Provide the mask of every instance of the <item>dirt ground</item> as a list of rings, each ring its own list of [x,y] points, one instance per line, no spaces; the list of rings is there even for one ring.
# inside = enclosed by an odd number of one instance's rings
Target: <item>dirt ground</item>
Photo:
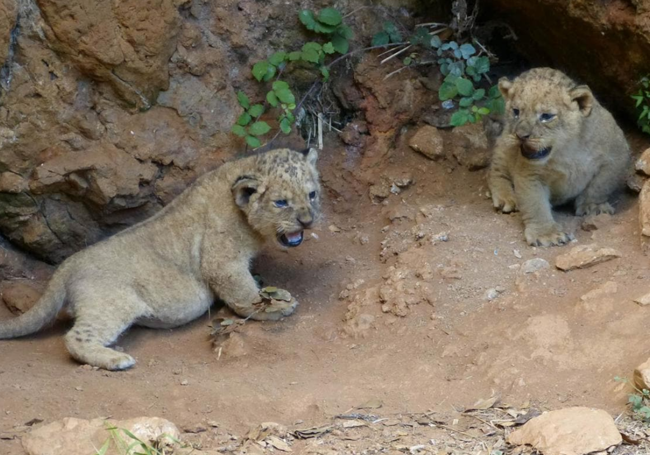
[[[451,160],[431,161],[410,149],[402,138],[383,167],[368,172],[370,182],[393,181],[408,175],[415,182],[381,202],[370,200],[368,186],[356,177],[361,157],[353,149],[345,150],[334,136],[327,139],[320,166],[327,195],[321,224],[301,247],[285,252],[269,250],[253,266],[267,283],[290,290],[301,303],[294,315],[278,323],[249,322],[215,351],[209,339],[211,317],[228,311],[216,310],[183,328],[168,330],[131,329],[117,343],[139,361],[133,369],[123,372],[107,372],[77,365],[68,356],[61,338],[68,326],[61,323],[39,335],[0,343],[0,432],[10,433],[15,427],[36,418],[46,423],[69,416],[77,418],[159,416],[171,420],[184,430],[212,421],[237,435],[262,422],[274,421],[284,425],[317,424],[371,402],[373,414],[390,416],[431,411],[450,413],[492,396],[517,408],[553,409],[574,405],[598,406],[616,416],[625,411],[628,391],[613,377],[630,376],[634,368],[648,358],[650,343],[647,332],[650,307],[642,307],[632,300],[650,291],[650,261],[641,251],[636,197],[628,193],[619,195],[617,214],[593,231],[581,230],[581,220],[566,212],[557,215],[577,235],[575,244],[559,248],[532,248],[525,244],[519,215],[497,215],[486,196],[485,170],[471,172]],[[555,258],[577,244],[591,243],[620,250],[622,257],[587,269],[562,273],[554,267]],[[609,280],[616,283],[615,292],[598,298],[581,300],[583,295]],[[552,266],[526,275],[521,266],[532,258],[544,258]],[[0,440],[0,453],[22,454],[19,438]],[[635,151],[649,144],[635,139]],[[1,307],[0,319],[11,315]]]

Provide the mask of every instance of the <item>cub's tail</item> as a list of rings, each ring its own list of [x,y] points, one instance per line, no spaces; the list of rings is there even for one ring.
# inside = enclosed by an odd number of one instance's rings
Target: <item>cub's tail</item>
[[[45,291],[34,307],[16,318],[4,321],[0,321],[0,339],[16,338],[34,333],[40,329],[47,323],[53,320],[63,305],[66,297],[66,274],[57,271],[49,282]]]

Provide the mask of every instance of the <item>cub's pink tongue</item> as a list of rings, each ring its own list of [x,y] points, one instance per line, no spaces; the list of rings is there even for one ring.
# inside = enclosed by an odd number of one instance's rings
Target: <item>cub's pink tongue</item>
[[[297,233],[293,233],[289,234],[290,233],[285,234],[286,237],[288,241],[292,243],[300,240],[302,236],[302,233],[300,232],[295,232]]]

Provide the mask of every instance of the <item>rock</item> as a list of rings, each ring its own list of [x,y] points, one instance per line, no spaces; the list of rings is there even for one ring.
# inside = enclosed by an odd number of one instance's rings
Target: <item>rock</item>
[[[615,294],[618,290],[618,286],[616,282],[611,281],[607,281],[607,282],[596,288],[588,292],[579,298],[583,301],[598,299],[604,297],[608,295]]]
[[[521,272],[524,274],[529,274],[534,273],[540,270],[550,268],[550,264],[545,259],[541,258],[535,258],[525,261],[521,268]]]
[[[600,229],[604,226],[611,222],[612,216],[608,214],[605,213],[597,215],[592,215],[585,217],[582,223],[581,222],[581,227],[583,230],[588,232],[593,231]]]
[[[646,176],[650,176],[650,147],[641,154],[640,158],[636,161],[635,166],[636,171],[645,175]]]
[[[484,294],[484,299],[488,301],[491,301],[496,299],[499,295],[505,291],[505,289],[499,286],[495,287],[497,288],[491,288],[487,290]]]
[[[106,441],[111,439],[111,433],[106,429],[108,425],[129,431],[142,441],[150,444],[157,441],[163,442],[170,445],[173,441],[166,436],[179,440],[180,432],[174,424],[164,419],[156,417],[140,417],[128,420],[98,419],[88,420],[73,418],[66,418],[40,427],[32,431],[22,439],[23,448],[30,455],[61,455],[94,454]],[[118,455],[115,445],[111,444],[105,455]],[[125,440],[130,441],[129,437],[125,434],[120,434]]]
[[[632,174],[627,178],[627,182],[626,182],[629,189],[637,193],[639,193],[641,190],[646,180],[646,178],[638,174]]]
[[[545,413],[528,421],[523,427],[515,431],[508,436],[508,443],[515,445],[530,445],[545,455],[581,455],[605,450],[622,442],[622,438],[611,416],[606,411],[582,407],[573,407]]]
[[[476,123],[474,124],[468,124],[461,127],[454,128],[451,134],[451,142],[453,145],[452,153],[460,165],[465,167],[472,171],[483,169],[489,165],[491,154],[488,144],[488,140],[481,124]]]
[[[640,365],[634,370],[633,377],[633,381],[635,386],[640,390],[646,389],[650,390],[650,359]]]
[[[416,133],[412,136],[408,143],[410,147],[432,160],[439,160],[445,156],[444,143],[442,136],[436,127],[425,125],[418,129]]]
[[[563,254],[556,257],[556,267],[561,270],[568,271],[576,269],[585,268],[620,257],[621,253],[614,249],[610,248],[600,248],[593,244],[588,245],[579,245],[571,249],[569,253]]]
[[[16,21],[18,9],[16,0],[0,0],[0,67],[2,67],[9,56],[11,40],[11,34],[16,24]]]
[[[7,307],[13,314],[18,315],[22,314],[31,309],[41,296],[42,292],[42,287],[33,284],[27,281],[13,281],[6,284],[3,283],[1,295],[4,302]]]
[[[642,236],[646,237],[650,237],[650,180],[646,180],[641,190],[639,197],[639,218]]]
[[[650,305],[650,293],[649,293],[634,299],[634,301],[642,306],[645,306]]]
[[[9,172],[0,173],[0,193],[10,193],[17,194],[26,191],[28,187],[27,181],[21,176],[17,174]]]

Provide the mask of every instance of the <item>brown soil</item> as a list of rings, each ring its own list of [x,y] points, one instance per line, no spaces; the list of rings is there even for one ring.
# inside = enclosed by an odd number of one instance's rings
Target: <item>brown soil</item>
[[[616,415],[625,409],[627,391],[613,377],[627,375],[648,356],[647,309],[631,300],[648,292],[649,262],[641,252],[636,199],[628,194],[621,195],[616,216],[592,233],[580,229],[581,220],[567,213],[559,213],[560,220],[574,229],[578,244],[595,243],[620,250],[622,257],[584,270],[562,272],[553,267],[555,257],[571,248],[532,249],[524,243],[519,215],[497,215],[486,197],[485,171],[471,172],[450,161],[431,162],[399,140],[385,166],[370,172],[370,183],[409,173],[416,183],[380,203],[373,203],[356,175],[360,158],[353,149],[331,148],[322,153],[323,182],[328,194],[323,222],[303,247],[286,252],[267,251],[253,267],[268,283],[290,290],[301,303],[296,314],[278,323],[249,322],[219,349],[213,350],[209,338],[210,314],[183,328],[163,331],[132,328],[118,343],[139,361],[132,371],[107,372],[76,365],[66,353],[62,336],[68,326],[61,324],[37,336],[3,342],[0,348],[0,433],[36,418],[49,422],[68,416],[90,418],[111,416],[120,419],[143,415],[166,417],[184,429],[211,420],[237,433],[266,420],[290,425],[298,421],[317,422],[374,399],[382,402],[381,414],[452,410],[495,395],[517,407],[531,401],[541,409],[580,405],[600,407]],[[617,283],[617,293],[584,302],[580,297],[608,280]],[[552,267],[526,276],[518,269],[527,259],[544,257]],[[22,453],[18,440],[0,440],[0,453]],[[492,301],[485,299],[487,290],[500,287],[501,293]],[[11,317],[2,307],[0,318]],[[449,241],[438,240],[445,231]]]

